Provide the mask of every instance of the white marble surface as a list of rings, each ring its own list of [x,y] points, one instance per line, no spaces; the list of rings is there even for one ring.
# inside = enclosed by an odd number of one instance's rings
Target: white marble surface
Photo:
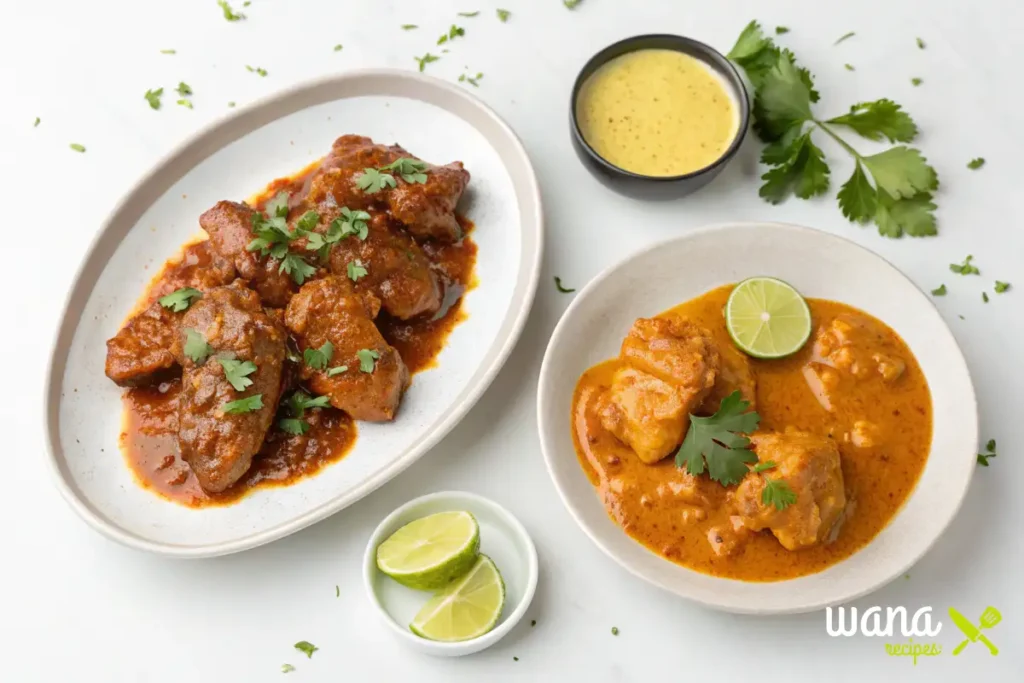
[[[0,178],[12,193],[1,282],[6,316],[0,351],[7,362],[0,414],[6,441],[6,489],[0,497],[0,662],[3,681],[277,681],[285,661],[298,667],[286,681],[637,681],[670,675],[676,680],[901,681],[1018,681],[1024,668],[1024,592],[1020,587],[1024,424],[1018,414],[1024,378],[1019,349],[1024,333],[1024,236],[1018,210],[1024,138],[1015,124],[1024,101],[1016,58],[1024,6],[1011,0],[968,3],[870,0],[831,7],[809,0],[683,2],[586,0],[570,13],[556,0],[397,1],[253,0],[245,22],[226,23],[214,0],[4,3],[5,36],[0,45]],[[255,551],[212,561],[176,562],[147,556],[107,542],[75,518],[50,484],[43,460],[42,377],[60,302],[96,226],[138,175],[202,124],[228,114],[227,101],[243,102],[309,77],[362,66],[410,67],[454,20],[467,31],[428,72],[454,81],[464,71],[485,73],[478,92],[524,139],[545,190],[549,234],[542,287],[522,340],[489,392],[456,430],[417,465],[366,500],[307,531]],[[991,603],[1004,617],[990,635],[1002,652],[993,658],[977,645],[951,658],[959,634],[948,620],[937,639],[947,653],[917,662],[887,657],[881,639],[827,637],[822,613],[782,618],[741,618],[706,611],[638,582],[589,543],[557,499],[537,448],[534,392],[541,353],[567,299],[550,282],[555,273],[571,286],[581,284],[622,255],[664,236],[710,222],[754,219],[800,222],[849,236],[893,261],[924,288],[945,282],[951,293],[938,304],[965,351],[979,393],[982,437],[999,439],[1001,455],[976,476],[962,511],[934,549],[902,579],[855,604],[959,609],[974,619]],[[854,102],[888,96],[906,105],[923,129],[918,143],[941,176],[939,238],[889,241],[843,220],[831,198],[772,207],[758,200],[754,147],[703,193],[677,203],[646,205],[610,194],[587,174],[572,154],[566,127],[568,92],[576,72],[588,56],[614,39],[642,32],[668,31],[691,35],[726,51],[749,18],[792,29],[785,39],[817,76],[824,111],[839,113]],[[499,646],[456,662],[431,659],[407,650],[373,620],[360,583],[360,550],[376,523],[397,505],[425,492],[459,488],[493,497],[519,516],[536,538],[542,578],[531,614]],[[973,252],[983,277],[959,278],[946,265]],[[175,106],[171,90],[182,79],[195,88],[194,111]],[[995,279],[1014,281],[1018,289],[982,304],[981,290]],[[840,182],[851,168],[834,146],[822,142]],[[150,111],[141,94],[161,85],[167,92],[161,112]],[[290,646],[304,638],[321,648],[310,661]],[[975,155],[988,158],[984,169],[970,173],[964,164]],[[496,2],[514,13],[506,25],[494,18]],[[265,79],[244,70],[245,63],[268,69]],[[455,12],[480,9],[481,16],[462,20]],[[858,35],[836,47],[834,39],[851,30]],[[89,148],[83,156],[67,149],[73,141]],[[402,23],[419,23],[419,31],[401,32]]]

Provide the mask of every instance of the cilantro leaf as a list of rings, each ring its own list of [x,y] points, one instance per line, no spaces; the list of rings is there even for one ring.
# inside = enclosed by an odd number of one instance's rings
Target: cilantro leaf
[[[894,199],[909,198],[921,192],[931,192],[938,188],[938,178],[933,168],[927,165],[925,158],[915,149],[900,145],[871,156],[863,157],[862,161],[872,175],[877,188],[891,195]]]
[[[936,288],[931,290],[931,294],[934,296],[944,296],[948,293],[945,284],[941,284],[940,286]]]
[[[757,456],[747,448],[751,442],[744,434],[755,431],[760,421],[759,414],[747,411],[751,404],[743,400],[739,391],[735,391],[722,400],[718,411],[710,417],[691,416],[691,425],[683,442],[675,457],[677,467],[685,466],[690,474],[699,475],[705,471],[705,462],[711,479],[727,486],[739,482],[748,471],[747,463],[757,463]]]
[[[997,293],[1003,293],[1011,288],[1011,284],[1009,282],[995,281],[994,291]]]
[[[301,286],[304,282],[316,273],[316,268],[311,265],[301,256],[294,253],[288,252],[283,257],[280,264],[279,271],[290,275],[295,283]]]
[[[727,56],[730,60],[738,62],[745,66],[745,62],[756,56],[771,45],[770,41],[765,37],[759,24],[756,20],[750,22],[743,30]]]
[[[302,215],[296,222],[296,231],[303,234],[309,233],[316,227],[319,222],[320,218],[319,214],[315,211],[309,210]]]
[[[359,349],[356,354],[360,364],[360,371],[364,373],[372,373],[375,368],[375,363],[380,357],[379,352],[375,350],[365,349]]]
[[[498,19],[503,23],[507,23],[507,22],[511,15],[510,11],[503,9],[497,9],[496,11]]]
[[[791,192],[804,199],[827,191],[829,184],[829,168],[824,162],[823,152],[812,142],[809,131],[799,138],[790,148],[791,157],[788,162],[771,169],[762,176],[764,183],[759,192],[761,197],[772,203],[779,203]]]
[[[283,418],[277,421],[277,426],[283,431],[294,436],[300,436],[306,433],[310,428],[309,423],[301,419],[295,418]]]
[[[286,218],[288,214],[288,207],[290,196],[287,191],[281,191],[265,203],[265,210],[267,215],[273,218]]]
[[[869,182],[861,164],[858,159],[853,173],[848,181],[842,185],[837,196],[840,208],[844,216],[851,221],[864,223],[874,218],[877,211],[877,197],[875,188]]]
[[[206,342],[205,337],[195,329],[187,328],[184,330],[186,338],[183,348],[184,355],[200,366],[213,351],[212,347]]]
[[[781,479],[773,479],[765,476],[765,483],[762,493],[762,503],[767,506],[773,506],[778,510],[783,510],[792,504],[796,502],[796,495],[787,482]]]
[[[299,641],[294,645],[295,649],[306,654],[308,658],[312,657],[313,653],[319,649],[315,646],[307,641]]]
[[[245,19],[247,15],[240,13],[235,13],[229,4],[226,0],[218,0],[217,4],[219,5],[222,10],[225,21],[233,22]]]
[[[888,99],[883,98],[873,102],[864,102],[852,105],[849,113],[830,119],[825,122],[849,127],[865,138],[878,141],[885,137],[891,142],[909,142],[916,137],[918,130],[916,125],[908,114],[902,110],[900,105]]]
[[[571,293],[577,291],[573,288],[569,288],[564,286],[559,276],[554,276],[554,281],[559,292],[564,293]]]
[[[163,87],[154,90],[152,89],[146,91],[144,98],[152,109],[157,110],[161,108],[161,98],[163,94]]]
[[[202,297],[202,292],[196,289],[189,287],[180,288],[158,299],[160,305],[174,312],[181,312],[187,310],[193,301]]]
[[[333,377],[337,375],[348,371],[348,366],[342,365],[343,366],[338,366],[328,369],[326,373],[328,377]]]
[[[985,159],[980,157],[968,161],[967,167],[972,170],[976,170],[981,168],[985,163]]]
[[[242,414],[252,412],[263,408],[262,394],[257,394],[246,397],[223,404],[222,408],[225,414]]]
[[[333,345],[330,341],[326,341],[319,349],[309,348],[305,349],[303,353],[303,358],[306,366],[318,370],[324,370],[327,366],[333,356],[334,349]]]
[[[176,89],[176,92],[183,96],[189,96],[193,94],[193,91],[189,85],[184,82],[180,82]]]
[[[880,234],[887,237],[897,238],[906,234],[913,237],[934,236],[937,232],[936,223],[933,211],[937,208],[930,193],[921,193],[911,197],[894,200],[889,194],[879,189],[877,196],[877,209],[875,219]]]
[[[950,271],[962,275],[980,275],[980,271],[976,266],[972,264],[973,259],[973,255],[968,255],[961,264],[950,264],[949,267]]]
[[[365,277],[368,273],[367,269],[360,259],[356,259],[347,263],[347,275],[353,282],[357,282],[360,278]]]
[[[368,194],[375,194],[386,187],[395,188],[397,184],[393,176],[387,173],[381,173],[378,169],[372,168],[365,168],[363,172],[356,178],[356,184],[358,188]]]
[[[221,358],[217,359],[224,371],[226,379],[236,391],[243,391],[254,383],[248,376],[257,371],[257,365],[251,361],[240,361],[235,359]]]
[[[415,183],[424,184],[427,180],[426,173],[428,170],[428,164],[418,159],[405,157],[400,158],[389,164],[380,168],[379,171],[392,171],[408,183]],[[481,73],[478,77],[482,77]]]
[[[764,75],[761,86],[757,89],[754,107],[756,133],[767,142],[777,140],[788,130],[794,126],[812,119],[810,88],[788,54],[783,54]]]

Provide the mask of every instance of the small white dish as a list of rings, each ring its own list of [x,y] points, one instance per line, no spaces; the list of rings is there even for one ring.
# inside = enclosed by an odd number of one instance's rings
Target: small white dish
[[[543,361],[538,389],[538,421],[542,450],[550,474],[568,510],[593,542],[630,572],[662,588],[713,608],[739,613],[766,614],[808,612],[863,596],[904,573],[937,541],[961,506],[977,463],[978,421],[975,395],[968,369],[955,339],[929,298],[895,267],[877,255],[845,239],[809,228],[773,223],[733,223],[697,230],[652,246],[625,259],[600,274],[578,293],[553,332]],[[636,317],[654,315],[712,289],[756,275],[769,275],[785,280],[806,296],[836,300],[864,310],[892,327],[908,344],[926,376],[933,404],[933,431],[930,455],[919,481],[900,511],[865,548],[821,572],[781,582],[753,583],[709,576],[670,562],[636,542],[612,521],[579,463],[570,431],[571,401],[578,378],[589,366],[617,355],[623,337]]]
[[[440,492],[415,499],[400,507],[383,520],[370,537],[364,556],[364,579],[369,599],[387,626],[399,639],[420,651],[434,656],[455,657],[479,652],[500,640],[522,619],[534,596],[539,572],[536,548],[523,525],[507,510],[491,500],[467,492]],[[430,597],[431,593],[411,589],[401,585],[378,570],[376,563],[376,550],[379,545],[402,526],[427,515],[448,511],[468,511],[475,517],[480,527],[481,551],[492,559],[501,573],[506,589],[506,600],[502,615],[494,629],[480,637],[468,641],[449,643],[427,640],[412,633],[407,626]]]
[[[207,557],[240,551],[278,539],[334,514],[384,484],[422,456],[462,419],[497,374],[521,332],[534,298],[541,263],[543,222],[539,189],[529,158],[513,131],[489,108],[463,88],[412,72],[384,69],[348,72],[299,85],[245,107],[197,134],[144,175],[101,227],[71,286],[53,348],[48,371],[45,414],[49,464],[59,491],[79,516],[95,529],[126,546],[177,557]],[[417,375],[393,424],[360,423],[357,443],[344,459],[290,486],[257,490],[232,505],[192,509],[169,501],[138,485],[121,455],[122,391],[104,375],[105,341],[115,334],[156,270],[199,230],[198,216],[220,199],[242,200],[277,178],[297,171],[326,154],[335,138],[346,133],[359,133],[387,143],[399,142],[427,160],[462,160],[472,176],[461,210],[476,224],[478,284],[464,296],[465,320],[451,333],[434,367]]]

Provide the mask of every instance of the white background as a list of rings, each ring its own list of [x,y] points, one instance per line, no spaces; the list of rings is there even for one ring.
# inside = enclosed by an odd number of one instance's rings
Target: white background
[[[0,501],[0,681],[279,681],[284,661],[298,667],[286,681],[634,681],[670,676],[673,680],[1016,681],[1024,671],[1024,594],[1020,582],[1024,422],[1020,417],[1024,323],[1024,237],[1020,216],[1022,137],[1018,32],[1024,13],[1015,0],[965,3],[883,0],[838,4],[802,0],[693,2],[586,0],[573,12],[556,0],[407,1],[253,0],[244,22],[226,23],[213,0],[7,2],[0,51],[0,179],[8,191],[0,285],[4,304],[2,416],[5,484]],[[308,530],[263,548],[214,561],[175,562],[128,551],[102,538],[76,519],[50,484],[45,466],[41,408],[44,365],[59,308],[82,253],[111,207],[145,169],[200,126],[229,114],[227,101],[246,102],[308,77],[368,66],[410,67],[454,20],[467,31],[427,73],[448,79],[484,72],[478,94],[506,118],[524,140],[545,191],[548,252],[538,296],[523,338],[489,392],[454,432],[414,467],[364,501]],[[891,259],[925,289],[946,282],[951,294],[937,302],[965,351],[978,390],[982,437],[999,439],[1001,455],[976,474],[962,511],[932,551],[903,578],[855,604],[957,607],[974,619],[991,603],[1004,615],[990,636],[1003,652],[995,658],[975,644],[956,659],[948,655],[960,636],[948,619],[939,637],[946,655],[917,662],[887,657],[880,639],[826,637],[822,613],[782,618],[734,617],[699,608],[636,581],[590,543],[564,510],[544,470],[536,436],[534,388],[547,337],[570,297],[554,290],[553,274],[577,287],[630,251],[710,221],[754,219],[799,222],[848,236]],[[941,175],[939,238],[889,241],[842,219],[833,197],[772,207],[757,199],[756,144],[699,196],[654,206],[614,196],[589,176],[570,151],[567,96],[577,70],[594,51],[628,34],[664,31],[690,35],[726,51],[751,18],[792,29],[784,38],[817,77],[821,114],[836,115],[858,101],[890,96],[906,106],[922,129],[918,144]],[[359,558],[369,532],[391,509],[422,493],[455,488],[490,496],[516,513],[536,538],[542,570],[538,594],[524,624],[486,653],[458,661],[435,660],[407,651],[374,620],[359,580]],[[851,172],[848,160],[830,141],[822,140],[837,186]],[[194,87],[195,110],[177,107],[172,90],[180,79]],[[958,277],[947,269],[973,252],[982,277]],[[1016,290],[981,303],[994,279],[1014,281]],[[152,112],[141,95],[164,86],[164,109]],[[302,638],[321,648],[310,661],[291,647]],[[513,11],[507,25],[494,18],[496,5]],[[988,159],[980,172],[964,168],[975,155]],[[245,63],[269,70],[266,79],[245,71]],[[481,16],[463,20],[455,12],[480,9]],[[858,35],[835,47],[834,40],[850,30]],[[85,155],[68,150],[73,141],[89,148]]]

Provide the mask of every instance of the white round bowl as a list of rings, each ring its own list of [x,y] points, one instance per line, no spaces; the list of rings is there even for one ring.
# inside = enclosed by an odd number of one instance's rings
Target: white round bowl
[[[467,492],[441,492],[417,498],[400,507],[383,520],[370,537],[364,556],[364,580],[369,598],[388,629],[402,641],[424,653],[437,656],[454,657],[478,652],[494,644],[503,637],[521,620],[533,598],[538,580],[538,561],[535,546],[525,528],[509,511],[491,500]],[[480,528],[481,552],[492,559],[500,571],[505,584],[506,598],[504,609],[498,623],[493,630],[475,639],[452,643],[431,641],[420,637],[411,632],[408,625],[432,594],[411,589],[401,585],[378,570],[376,563],[376,548],[398,529],[408,523],[431,514],[447,511],[469,511],[476,519]]]
[[[809,228],[771,223],[734,223],[706,228],[657,244],[627,258],[600,274],[578,294],[555,328],[544,357],[538,389],[538,421],[542,449],[549,472],[568,510],[591,539],[630,572],[660,587],[710,607],[738,613],[769,614],[811,611],[857,598],[904,574],[938,539],[961,506],[974,471],[978,438],[977,404],[969,372],[956,341],[929,298],[889,262],[850,241]],[[882,320],[902,337],[916,357],[928,381],[933,405],[933,432],[930,456],[918,483],[902,508],[877,537],[855,554],[821,572],[780,582],[754,583],[709,576],[668,561],[637,543],[609,518],[595,490],[578,462],[570,430],[571,401],[578,378],[589,366],[617,355],[621,341],[635,318],[654,315],[714,288],[757,275],[770,275],[785,280],[807,296],[846,302]]]

